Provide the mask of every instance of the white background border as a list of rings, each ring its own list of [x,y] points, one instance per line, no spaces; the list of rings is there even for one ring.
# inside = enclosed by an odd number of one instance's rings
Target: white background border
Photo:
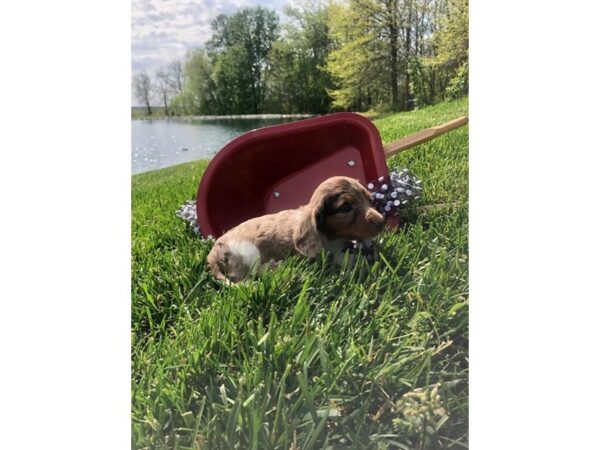
[[[0,409],[2,413],[0,447],[10,449],[33,448],[79,449],[126,449],[130,447],[130,67],[130,4],[124,1],[55,1],[3,2],[0,14],[2,108],[0,140],[1,250]]]
[[[60,1],[10,2],[0,14],[2,108],[0,137],[1,253],[0,399],[3,448],[117,449],[130,447],[130,364],[129,360],[130,272],[130,5],[119,0],[102,2]],[[598,91],[598,7],[595,2],[502,1],[471,3],[470,185],[471,385],[471,449],[590,448],[597,443],[598,379],[598,229]]]

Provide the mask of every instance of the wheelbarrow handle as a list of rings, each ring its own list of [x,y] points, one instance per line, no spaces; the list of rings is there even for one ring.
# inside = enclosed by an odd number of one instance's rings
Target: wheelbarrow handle
[[[415,146],[431,140],[452,130],[462,127],[468,123],[468,118],[464,116],[441,125],[425,129],[413,134],[400,139],[391,143],[387,144],[383,147],[385,156],[387,158],[402,151],[409,149]]]

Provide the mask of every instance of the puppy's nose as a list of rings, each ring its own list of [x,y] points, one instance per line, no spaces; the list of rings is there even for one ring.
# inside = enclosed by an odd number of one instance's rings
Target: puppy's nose
[[[379,212],[372,208],[368,211],[367,216],[367,220],[373,224],[379,231],[381,231],[385,225],[386,221],[383,215],[379,213]]]

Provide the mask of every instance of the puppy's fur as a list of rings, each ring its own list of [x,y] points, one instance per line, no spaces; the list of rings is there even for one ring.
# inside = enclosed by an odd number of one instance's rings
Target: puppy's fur
[[[370,193],[354,179],[339,176],[330,178],[319,185],[313,194],[309,204],[294,210],[287,210],[251,219],[233,228],[218,239],[207,258],[211,272],[218,280],[237,282],[242,280],[258,270],[265,264],[276,262],[291,254],[300,254],[310,258],[316,257],[322,249],[332,252],[339,252],[344,241],[369,239],[381,232],[385,224],[385,218],[371,206]]]

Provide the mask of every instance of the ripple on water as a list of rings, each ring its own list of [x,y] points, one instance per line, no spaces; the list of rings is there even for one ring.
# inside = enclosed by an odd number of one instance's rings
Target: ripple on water
[[[150,121],[132,120],[132,173],[138,173],[170,166],[194,160],[211,158],[232,139],[248,131],[265,126],[289,121],[289,119],[259,120],[238,120],[234,119],[214,121],[208,120],[196,120],[174,119],[156,119]]]

